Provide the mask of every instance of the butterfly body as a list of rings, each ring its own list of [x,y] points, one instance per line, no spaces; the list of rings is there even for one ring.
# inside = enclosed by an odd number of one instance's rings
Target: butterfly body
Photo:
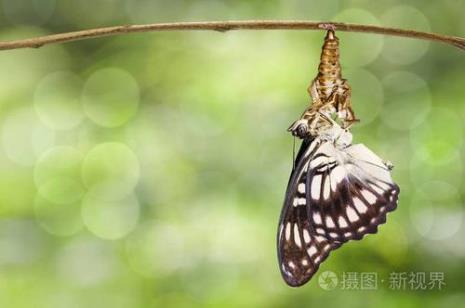
[[[278,257],[283,278],[291,286],[299,286],[307,282],[314,274],[322,261],[326,259],[330,252],[350,240],[359,240],[367,233],[376,233],[378,225],[386,222],[386,214],[396,208],[399,189],[390,177],[390,168],[377,155],[361,144],[352,145],[352,134],[346,129],[342,128],[334,121],[331,128],[323,131],[316,137],[304,139],[296,159],[287,190],[278,230]]]

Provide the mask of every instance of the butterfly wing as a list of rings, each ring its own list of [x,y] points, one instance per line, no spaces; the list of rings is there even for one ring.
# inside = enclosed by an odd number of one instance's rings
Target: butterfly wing
[[[342,151],[338,150],[330,143],[325,143],[315,154],[310,165],[308,180],[308,186],[311,187],[309,197],[309,216],[315,233],[323,236],[333,242],[342,243],[352,239],[358,240],[368,233],[376,233],[378,226],[386,221],[386,214],[396,208],[399,191],[398,187],[392,180],[389,169],[379,157],[362,144],[352,145]],[[321,187],[318,193],[317,187]]]
[[[337,244],[332,244],[324,237],[314,233],[308,214],[307,179],[309,172],[309,166],[313,156],[320,146],[320,142],[318,139],[310,140],[308,139],[303,141],[302,145],[296,158],[296,163],[289,181],[283,208],[278,229],[278,258],[282,275],[287,284],[291,286],[298,286],[302,285],[308,281],[318,269],[319,265],[328,255],[330,250],[336,248]]]
[[[352,145],[343,150],[336,149],[333,144],[316,139],[304,141],[296,159],[296,164],[289,181],[279,226],[278,239],[278,257],[282,276],[289,286],[300,286],[310,280],[320,265],[328,256],[330,252],[351,239],[358,240],[368,233],[376,233],[378,225],[386,221],[386,214],[396,208],[399,188],[391,179],[389,170],[379,157],[363,145]]]

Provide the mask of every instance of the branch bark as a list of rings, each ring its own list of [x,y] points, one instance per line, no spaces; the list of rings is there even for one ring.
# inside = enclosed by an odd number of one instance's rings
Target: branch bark
[[[26,48],[38,48],[49,44],[62,43],[93,38],[140,32],[165,31],[210,30],[222,32],[234,30],[325,30],[332,28],[337,31],[372,33],[412,38],[445,43],[450,44],[465,51],[465,38],[458,37],[434,33],[411,30],[368,25],[334,22],[289,21],[283,20],[248,20],[246,21],[221,21],[199,22],[186,22],[164,23],[136,25],[128,25],[100,28],[64,33],[50,35],[20,40],[4,41],[0,43],[0,50],[4,50]]]

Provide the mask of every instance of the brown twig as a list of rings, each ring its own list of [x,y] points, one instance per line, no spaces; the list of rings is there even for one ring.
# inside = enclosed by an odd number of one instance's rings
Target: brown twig
[[[130,33],[157,31],[202,30],[212,30],[222,32],[241,29],[258,30],[325,30],[329,28],[333,28],[338,31],[355,32],[373,33],[404,37],[434,41],[450,44],[459,48],[465,51],[465,38],[451,36],[425,32],[369,25],[354,24],[337,22],[286,21],[276,20],[251,20],[247,21],[221,21],[199,22],[184,22],[118,26],[92,29],[44,36],[27,39],[0,42],[0,50],[16,49],[23,48],[38,48],[48,44],[61,43],[93,38]]]

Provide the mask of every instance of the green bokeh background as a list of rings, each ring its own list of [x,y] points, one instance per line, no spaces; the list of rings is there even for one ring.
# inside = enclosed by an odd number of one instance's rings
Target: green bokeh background
[[[223,34],[212,32],[181,32],[136,34],[47,46],[37,50],[0,51],[0,307],[336,307],[359,307],[366,305],[381,307],[457,307],[465,303],[465,232],[463,199],[465,90],[464,51],[442,44],[368,34],[339,33],[344,75],[353,87],[353,106],[362,122],[353,129],[355,142],[362,142],[395,165],[393,176],[401,188],[399,206],[376,235],[345,245],[324,262],[319,272],[377,272],[380,280],[376,291],[323,290],[318,284],[318,275],[303,288],[291,289],[282,282],[276,261],[275,232],[291,165],[293,140],[285,129],[297,118],[310,100],[305,90],[316,72],[324,32],[310,31],[240,31]],[[134,23],[242,19],[290,19],[331,20],[384,25],[465,36],[465,0],[430,1],[306,1],[302,0],[270,1],[122,1],[1,0],[0,13],[0,40],[21,38],[94,27]],[[387,280],[390,272],[444,272],[446,285],[441,291],[390,291]]]

